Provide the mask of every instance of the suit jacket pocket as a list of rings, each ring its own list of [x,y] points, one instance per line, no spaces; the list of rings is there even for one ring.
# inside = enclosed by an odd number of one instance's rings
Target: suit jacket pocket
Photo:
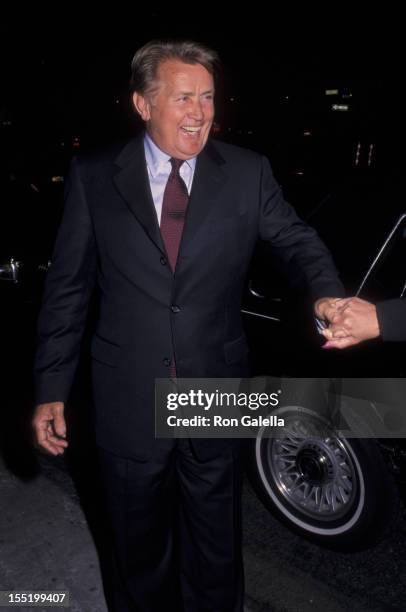
[[[116,367],[117,366],[120,350],[120,346],[113,344],[97,335],[94,335],[91,342],[91,352],[92,358],[103,363],[112,367]]]
[[[224,354],[226,363],[229,364],[236,363],[246,358],[248,351],[248,347],[246,339],[244,334],[236,339],[231,341],[224,344]]]

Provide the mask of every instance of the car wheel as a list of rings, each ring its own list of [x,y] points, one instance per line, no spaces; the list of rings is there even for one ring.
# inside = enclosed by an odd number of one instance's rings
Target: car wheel
[[[320,414],[303,407],[290,406],[277,409],[275,414],[284,418],[285,424],[275,437],[267,437],[265,428],[260,429],[251,450],[251,471],[256,489],[266,506],[290,527],[311,539],[332,547],[354,548],[375,539],[392,520],[399,507],[399,494],[392,475],[387,467],[377,441],[373,439],[352,439],[340,437],[334,429]]]

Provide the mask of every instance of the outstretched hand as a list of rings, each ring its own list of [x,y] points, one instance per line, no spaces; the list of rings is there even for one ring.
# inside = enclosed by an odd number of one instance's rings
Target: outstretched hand
[[[356,297],[339,299],[332,299],[322,307],[322,318],[330,325],[321,332],[327,341],[322,347],[327,349],[332,348],[336,348],[341,349],[356,345],[363,341],[375,338],[379,336],[380,332],[376,309],[375,305],[369,302]]]

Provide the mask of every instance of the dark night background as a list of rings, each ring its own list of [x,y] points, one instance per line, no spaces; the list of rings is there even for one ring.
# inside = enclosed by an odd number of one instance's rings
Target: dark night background
[[[251,12],[231,6],[228,17],[206,4],[192,10],[179,6],[176,16],[170,9],[128,10],[123,3],[121,17],[116,17],[113,6],[109,11],[92,8],[92,17],[84,17],[71,6],[55,6],[27,13],[25,8],[15,9],[12,15],[3,14],[1,26],[1,77],[0,122],[3,159],[1,168],[41,177],[48,171],[57,173],[59,167],[78,147],[74,139],[79,138],[81,150],[129,136],[134,128],[134,119],[127,92],[130,60],[136,49],[151,38],[163,36],[196,38],[218,49],[225,65],[225,75],[217,99],[220,137],[267,153],[281,177],[301,161],[314,166],[318,160],[325,172],[337,171],[337,165],[348,166],[356,141],[373,139],[380,168],[391,169],[397,162],[395,151],[400,141],[398,120],[401,114],[402,77],[396,15],[370,15],[371,8],[357,19],[349,5],[341,4],[310,12],[292,8],[290,19],[278,16],[271,5]],[[350,104],[349,112],[331,112],[331,103],[344,101],[323,95],[326,89],[338,89]],[[303,132],[312,130],[312,136],[304,143]],[[344,146],[347,160],[336,152]]]

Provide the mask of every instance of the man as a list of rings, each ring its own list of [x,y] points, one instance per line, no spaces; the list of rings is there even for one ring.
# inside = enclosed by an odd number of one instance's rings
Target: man
[[[73,161],[67,190],[64,215],[56,243],[39,321],[39,341],[36,361],[37,405],[33,422],[39,447],[57,456],[67,447],[64,410],[74,374],[90,295],[96,282],[100,290],[100,316],[92,342],[95,427],[104,484],[114,532],[117,573],[115,610],[166,611],[242,611],[243,601],[240,508],[241,483],[238,443],[224,440],[158,440],[154,438],[154,379],[164,377],[241,377],[249,374],[247,349],[240,309],[244,280],[255,243],[259,237],[272,243],[279,256],[304,272],[317,316],[323,317],[329,298],[343,294],[330,254],[313,230],[302,222],[284,200],[266,159],[255,153],[208,139],[214,116],[214,79],[218,62],[216,53],[195,42],[151,41],[135,54],[132,64],[132,88],[134,107],[146,125],[146,135],[132,140],[118,153],[106,153]],[[182,603],[177,602],[179,581]]]
[[[331,324],[321,332],[328,341],[322,347],[327,349],[334,348],[342,349],[350,347],[365,341],[380,337],[385,341],[406,341],[406,323],[405,308],[406,302],[402,299],[387,300],[374,304],[357,297],[349,297],[351,298],[333,300],[324,308],[324,317]]]

